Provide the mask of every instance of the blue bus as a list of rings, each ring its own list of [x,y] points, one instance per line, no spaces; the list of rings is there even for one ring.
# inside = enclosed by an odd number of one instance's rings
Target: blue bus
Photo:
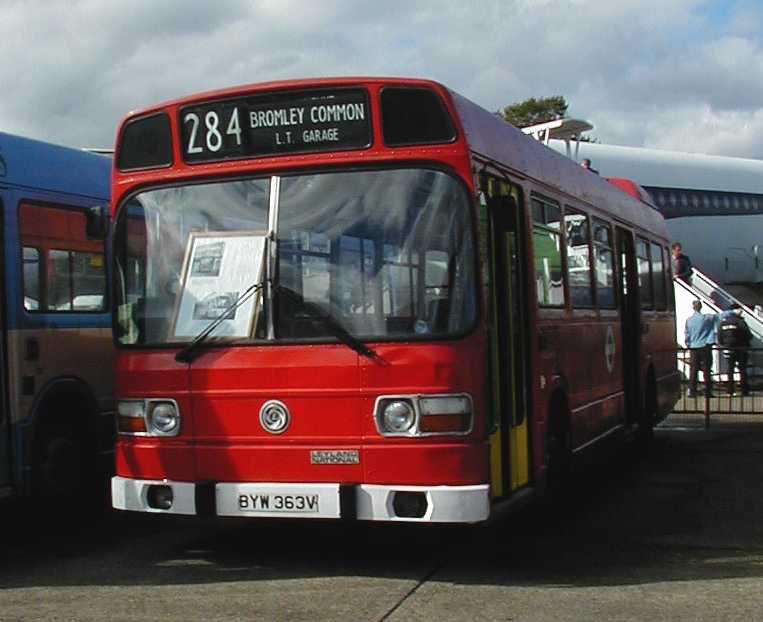
[[[113,458],[112,345],[109,305],[109,260],[104,212],[110,197],[110,157],[45,143],[0,132],[0,296],[0,498],[12,496],[70,497],[85,492],[102,481]]]

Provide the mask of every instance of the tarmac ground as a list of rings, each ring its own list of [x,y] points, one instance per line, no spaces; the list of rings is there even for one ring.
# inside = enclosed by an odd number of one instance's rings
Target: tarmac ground
[[[584,470],[567,503],[552,510],[537,504],[477,527],[410,527],[393,525],[219,521],[109,513],[80,520],[66,507],[43,507],[31,512],[19,504],[0,504],[3,528],[0,538],[0,621],[21,620],[337,620],[341,621],[580,620],[763,620],[763,417],[718,418],[705,430],[704,417],[673,416],[657,429],[647,456],[620,451],[613,462]]]

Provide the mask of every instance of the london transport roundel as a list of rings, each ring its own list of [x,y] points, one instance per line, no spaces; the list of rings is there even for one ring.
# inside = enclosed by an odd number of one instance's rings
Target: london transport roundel
[[[616,350],[616,345],[612,326],[608,325],[605,343],[605,355],[606,365],[609,372],[612,373],[614,368],[614,362]]]

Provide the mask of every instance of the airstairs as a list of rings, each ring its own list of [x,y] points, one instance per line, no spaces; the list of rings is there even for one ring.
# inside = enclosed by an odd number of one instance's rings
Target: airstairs
[[[749,366],[751,375],[758,375],[763,374],[763,350],[758,350],[763,348],[763,317],[735,297],[712,279],[694,267],[691,285],[679,279],[674,280],[675,301],[676,309],[676,334],[678,346],[685,347],[685,323],[689,316],[693,313],[692,302],[698,299],[703,303],[702,313],[720,313],[728,309],[734,303],[739,304],[743,311],[742,316],[751,330],[753,337],[750,354]],[[720,371],[722,376],[727,372],[727,363],[719,351],[715,351],[714,369]]]

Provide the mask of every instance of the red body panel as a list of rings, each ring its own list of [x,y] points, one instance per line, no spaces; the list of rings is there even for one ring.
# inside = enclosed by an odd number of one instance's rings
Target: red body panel
[[[170,397],[176,401],[181,412],[190,412],[191,404],[188,388],[188,376],[186,366],[174,360],[174,351],[147,351],[123,352],[115,359],[115,394],[118,399]],[[145,479],[176,479],[190,481],[195,477],[194,458],[181,438],[193,435],[192,419],[184,418],[181,429],[182,437],[178,439],[166,438],[118,437],[116,449],[116,472],[121,475]]]
[[[116,448],[116,473],[121,476],[142,479],[152,479],[156,480],[167,479],[177,481],[195,481],[194,457],[187,442],[173,442],[166,439],[152,439],[119,436]]]
[[[468,436],[405,438],[380,436],[374,422],[374,405],[379,395],[467,393],[474,399],[475,414],[485,412],[482,390],[485,376],[482,337],[474,335],[461,341],[423,344],[378,344],[373,347],[379,357],[373,360],[360,356],[345,345],[274,345],[208,349],[189,366],[176,362],[168,352],[123,354],[118,367],[119,398],[158,397],[176,399],[182,414],[181,434],[178,438],[138,439],[121,436],[117,451],[117,473],[121,476],[152,479],[165,477],[180,481],[393,483],[402,484],[472,484],[488,482],[489,467],[483,417],[475,416],[476,427]],[[259,410],[267,400],[278,400],[288,407],[292,419],[287,430],[278,436],[265,431],[259,422]],[[359,449],[360,464],[336,465],[310,464],[311,449]],[[163,387],[159,393],[146,395],[147,386]]]
[[[621,403],[623,386],[622,341],[619,315],[614,311],[602,311],[599,318],[568,318],[564,321],[544,321],[538,329],[547,346],[540,352],[541,372],[548,378],[559,377],[567,391],[571,415],[572,445],[577,448],[592,440],[614,426],[624,422],[624,410]],[[614,353],[608,365],[606,351],[608,329],[614,339]],[[548,316],[552,313],[566,314],[566,312],[547,311]],[[590,354],[581,358],[580,351]]]
[[[209,351],[198,358],[190,367],[190,380],[193,404],[194,440],[201,444],[228,442],[232,444],[258,442],[273,444],[302,442],[313,439],[319,443],[357,442],[360,436],[358,373],[357,353],[343,345],[323,345],[319,346],[273,346],[234,347]],[[279,400],[286,404],[293,416],[285,435],[275,436],[264,431],[259,422],[259,410],[266,400]]]

